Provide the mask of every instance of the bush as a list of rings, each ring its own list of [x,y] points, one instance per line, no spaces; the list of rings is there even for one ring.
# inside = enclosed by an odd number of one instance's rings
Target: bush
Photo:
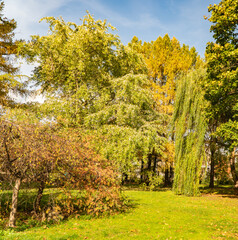
[[[112,214],[114,212],[121,210],[124,206],[117,174],[107,161],[95,153],[90,147],[89,137],[82,137],[79,130],[73,129],[61,130],[47,126],[35,125],[13,124],[9,122],[5,122],[0,126],[3,133],[0,138],[2,144],[0,149],[3,154],[0,156],[1,170],[7,172],[4,176],[5,181],[14,182],[16,178],[20,178],[24,191],[20,191],[18,209],[18,219],[27,220],[32,218],[40,221],[57,222],[76,214],[88,214],[96,216],[106,213]],[[5,217],[9,214],[11,202],[12,191],[4,191],[0,194],[1,202],[0,211],[2,216]],[[15,165],[10,165],[13,157]],[[45,188],[49,189],[44,195],[43,192]],[[34,186],[38,187],[38,192],[36,189],[32,190]],[[7,159],[2,156],[9,156]],[[24,165],[24,171],[21,169]]]

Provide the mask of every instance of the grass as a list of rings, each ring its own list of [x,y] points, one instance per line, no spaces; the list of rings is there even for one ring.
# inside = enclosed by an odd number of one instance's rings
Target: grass
[[[6,239],[32,240],[37,239],[45,240],[90,239],[94,240],[109,239],[131,240],[132,239],[145,240],[149,239],[153,240],[158,239],[196,239],[200,240],[213,239],[238,239],[238,199],[236,195],[219,188],[211,192],[207,189],[203,190],[204,194],[200,197],[187,197],[174,195],[170,190],[166,191],[153,192],[143,191],[126,191],[127,196],[132,199],[134,206],[129,212],[108,217],[100,218],[93,218],[81,217],[78,219],[71,219],[60,224],[29,229],[22,232],[18,232],[10,230],[0,232],[0,239]]]

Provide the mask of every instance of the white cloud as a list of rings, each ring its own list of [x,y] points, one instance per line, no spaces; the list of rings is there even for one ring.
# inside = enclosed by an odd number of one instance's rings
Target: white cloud
[[[30,35],[38,34],[41,31],[47,29],[46,25],[42,24],[39,24],[39,20],[43,17],[48,16],[52,11],[56,10],[64,5],[71,0],[15,0],[7,0],[5,3],[4,15],[9,19],[13,18],[17,21],[16,38],[29,39]]]

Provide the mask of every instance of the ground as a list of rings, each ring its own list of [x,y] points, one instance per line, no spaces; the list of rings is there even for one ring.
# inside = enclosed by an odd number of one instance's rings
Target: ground
[[[205,188],[201,197],[188,197],[175,195],[171,190],[166,190],[153,192],[147,191],[126,191],[125,194],[132,200],[134,207],[127,212],[108,217],[97,218],[81,217],[77,219],[71,219],[59,224],[53,225],[46,225],[37,228],[33,228],[20,232],[9,230],[0,232],[0,239],[8,239],[31,240],[38,239],[45,240],[90,239],[94,240],[111,239],[129,240],[138,239],[138,240],[149,239],[153,240],[158,239],[196,239],[200,240],[213,239],[238,239],[238,196],[234,195],[230,192],[219,189],[211,192]]]

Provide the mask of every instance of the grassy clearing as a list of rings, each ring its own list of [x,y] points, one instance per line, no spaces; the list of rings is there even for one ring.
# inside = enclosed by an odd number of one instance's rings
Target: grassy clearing
[[[146,239],[197,239],[201,240],[210,239],[238,239],[238,198],[232,194],[224,195],[220,195],[221,191],[219,189],[208,194],[205,188],[206,194],[201,197],[188,197],[175,195],[170,191],[151,192],[141,191],[126,191],[126,193],[133,201],[136,207],[126,213],[113,216],[106,218],[91,219],[84,217],[77,219],[72,219],[57,225],[34,228],[21,232],[16,232],[11,230],[0,232],[0,239],[14,239],[31,240],[38,239],[45,240],[90,239],[94,240],[109,239],[136,239],[141,240]]]

